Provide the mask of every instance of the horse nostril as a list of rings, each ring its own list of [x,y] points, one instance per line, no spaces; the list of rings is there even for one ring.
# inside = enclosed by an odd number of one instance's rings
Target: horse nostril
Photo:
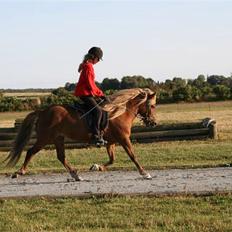
[[[152,126],[155,127],[157,125],[156,121],[155,123],[154,121]]]

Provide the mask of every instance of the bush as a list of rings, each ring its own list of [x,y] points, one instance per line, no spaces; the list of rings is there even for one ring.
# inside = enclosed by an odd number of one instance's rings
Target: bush
[[[45,97],[41,99],[41,108],[45,108],[51,105],[74,105],[75,103],[76,102],[80,100],[72,94],[68,92],[64,92],[64,95],[55,95],[53,94],[49,96]]]
[[[1,97],[0,100],[0,112],[11,111],[21,111],[22,100],[18,99],[15,97]]]
[[[217,100],[225,100],[230,99],[231,96],[230,89],[229,87],[222,85],[216,85],[213,89],[213,91],[215,94],[217,98]]]
[[[30,98],[22,99],[15,97],[0,97],[0,112],[13,111],[35,110],[39,108],[45,108],[51,105],[56,105],[54,104],[61,105],[73,105],[78,100],[74,95],[69,92],[68,91],[59,89],[56,93],[58,95],[52,94],[49,96],[47,96],[39,98]]]
[[[169,103],[173,102],[172,92],[171,91],[163,90],[165,89],[160,89],[157,94],[157,102],[160,103]]]

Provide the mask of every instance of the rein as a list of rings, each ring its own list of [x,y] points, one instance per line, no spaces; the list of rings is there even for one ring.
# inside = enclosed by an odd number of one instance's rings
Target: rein
[[[105,100],[103,99],[98,103],[96,104],[98,105],[96,105],[84,114],[79,118],[82,119],[83,118],[87,115],[98,106]]]

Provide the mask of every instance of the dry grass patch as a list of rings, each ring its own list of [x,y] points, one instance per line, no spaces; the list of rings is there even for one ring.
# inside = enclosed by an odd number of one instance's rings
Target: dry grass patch
[[[19,118],[25,118],[26,116],[30,111],[25,111],[21,112],[0,112],[0,128],[10,127],[14,127],[15,120]]]
[[[28,97],[32,98],[34,97],[47,96],[51,94],[51,92],[5,92],[4,91],[3,96],[8,97],[21,97],[19,98]]]
[[[191,122],[200,121],[205,118],[209,117],[214,119],[217,121],[217,125],[219,134],[219,139],[232,139],[232,125],[231,121],[232,117],[232,101],[227,101],[223,102],[217,102],[203,103],[179,104],[157,105],[157,115],[158,123],[162,124],[165,123],[172,123]]]

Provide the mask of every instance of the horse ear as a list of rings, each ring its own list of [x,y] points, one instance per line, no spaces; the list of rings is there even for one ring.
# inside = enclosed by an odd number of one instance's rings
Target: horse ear
[[[155,93],[148,95],[148,99],[151,99],[156,97],[156,93]]]
[[[137,105],[138,104],[144,99],[146,98],[146,93],[142,92],[143,93],[140,93],[136,96],[133,98],[133,104]]]
[[[143,92],[139,94],[138,97],[138,98],[143,99],[146,97],[146,94],[147,93]]]
[[[150,94],[148,97],[148,98],[153,106],[154,105],[156,104],[156,93],[152,93],[154,94]]]

